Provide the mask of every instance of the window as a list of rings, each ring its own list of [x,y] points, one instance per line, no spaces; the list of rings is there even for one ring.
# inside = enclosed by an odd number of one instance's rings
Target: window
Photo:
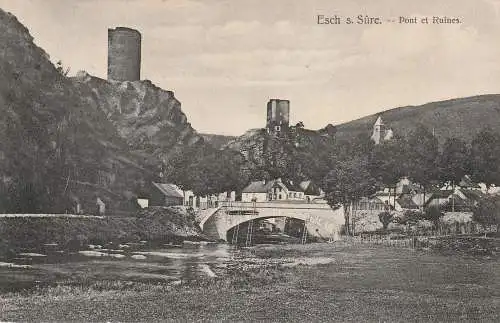
[[[297,193],[294,193],[294,197],[297,197]]]
[[[282,199],[282,195],[280,194],[279,193],[278,199],[282,200],[280,199]]]
[[[281,127],[279,126],[275,126],[275,131],[281,131]]]

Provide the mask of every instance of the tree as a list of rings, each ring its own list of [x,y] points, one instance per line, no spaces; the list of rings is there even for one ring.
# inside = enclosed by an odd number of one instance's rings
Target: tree
[[[61,60],[59,60],[56,64],[56,69],[61,75],[66,76],[69,74],[70,68],[64,68],[64,67]]]
[[[498,144],[500,140],[500,136],[492,131],[491,129],[484,129],[476,135],[471,144],[470,159],[471,161],[472,177],[476,182],[483,182],[489,185],[493,184],[500,185],[500,148]]]
[[[408,175],[416,182],[422,185],[424,189],[424,201],[426,191],[430,189],[434,181],[438,178],[437,165],[438,157],[439,155],[437,138],[423,125],[419,125],[415,130],[411,132],[408,138],[408,154],[407,158],[408,170]]]
[[[424,213],[423,216],[424,219],[432,222],[434,226],[435,229],[438,229],[440,220],[444,214],[440,209],[438,206],[433,205],[426,208]]]
[[[371,172],[373,177],[377,179],[381,186],[389,188],[393,188],[394,195],[393,200],[395,204],[396,198],[396,194],[395,185],[400,178],[407,176],[408,172],[407,162],[408,158],[408,148],[407,141],[401,137],[394,137],[392,140],[384,141],[380,144],[375,146],[371,155]]]
[[[377,180],[386,185],[391,185],[397,182],[402,177],[408,175],[408,169],[407,165],[408,157],[408,145],[406,139],[399,137],[395,137],[389,141],[384,141],[380,144],[375,146],[371,156],[372,174]]]
[[[386,211],[379,213],[378,217],[383,226],[383,230],[387,230],[388,226],[392,221],[394,219],[394,215],[390,212]]]
[[[458,138],[448,138],[444,144],[443,151],[439,157],[439,177],[442,182],[458,183],[468,173],[470,168],[468,164],[469,153],[466,142]]]
[[[486,234],[486,229],[488,226],[495,225],[498,234],[500,227],[500,196],[488,196],[480,200],[478,204],[474,210],[472,219],[476,222],[481,224],[485,230],[485,236]]]
[[[350,233],[354,234],[350,228],[350,216],[349,212],[350,206],[362,197],[371,195],[376,192],[376,180],[373,178],[368,170],[368,157],[354,156],[356,157],[345,157],[335,162],[333,167],[326,176],[323,182],[323,188],[326,194],[326,198],[330,206],[334,208],[340,207],[344,207],[346,233]]]
[[[439,158],[439,179],[441,184],[451,183],[453,190],[455,190],[455,186],[465,175],[469,173],[469,154],[466,142],[457,138],[448,138],[444,145],[443,151]],[[452,195],[451,210],[454,211],[454,199]]]

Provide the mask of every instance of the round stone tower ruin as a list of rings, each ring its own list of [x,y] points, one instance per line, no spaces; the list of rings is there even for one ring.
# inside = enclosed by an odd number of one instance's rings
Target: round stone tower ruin
[[[137,30],[125,27],[117,27],[114,29],[108,29],[108,80],[123,81],[133,81],[140,80],[141,54],[141,34]]]
[[[290,101],[288,100],[275,99],[271,99],[267,104],[267,122],[266,127],[268,133],[278,134],[287,132],[289,127]]]

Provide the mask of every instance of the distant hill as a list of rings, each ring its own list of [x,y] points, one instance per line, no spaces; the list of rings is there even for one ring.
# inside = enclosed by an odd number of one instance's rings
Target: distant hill
[[[230,136],[213,134],[200,133],[199,135],[208,143],[214,147],[215,148],[220,149],[224,147],[230,142],[236,139],[238,137],[234,136]]]
[[[341,140],[348,139],[362,133],[371,134],[373,124],[378,116],[380,115],[388,127],[392,128],[395,134],[400,135],[405,135],[420,123],[424,125],[430,130],[434,129],[437,138],[441,144],[449,137],[459,137],[469,142],[483,127],[490,127],[492,130],[500,133],[500,94],[492,94],[428,103],[420,106],[409,106],[396,108],[335,126],[337,130],[336,137]]]

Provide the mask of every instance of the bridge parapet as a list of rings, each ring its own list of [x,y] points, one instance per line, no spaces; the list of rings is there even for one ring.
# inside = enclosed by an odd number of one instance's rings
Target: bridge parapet
[[[329,205],[325,203],[305,203],[300,201],[296,202],[295,201],[291,202],[272,201],[266,202],[252,202],[230,201],[225,201],[219,205],[224,208],[239,209],[267,208],[280,209],[332,209]]]

